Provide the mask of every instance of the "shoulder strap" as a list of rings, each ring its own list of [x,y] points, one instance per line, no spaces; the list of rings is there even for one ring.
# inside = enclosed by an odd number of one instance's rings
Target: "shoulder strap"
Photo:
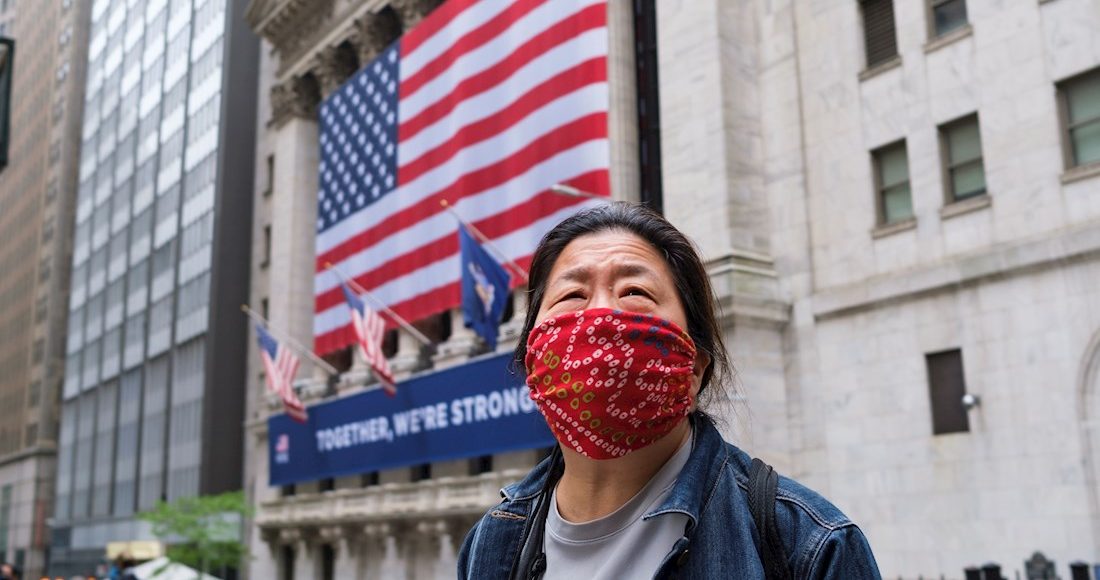
[[[753,458],[748,488],[748,501],[751,514],[759,534],[760,542],[758,549],[765,571],[766,580],[790,580],[792,576],[779,534],[775,511],[776,493],[778,485],[778,476],[772,467],[758,458]]]

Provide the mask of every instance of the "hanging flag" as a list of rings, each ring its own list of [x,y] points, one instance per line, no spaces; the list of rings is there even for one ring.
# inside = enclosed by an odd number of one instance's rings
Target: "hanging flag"
[[[505,308],[510,287],[510,277],[506,270],[474,239],[464,225],[460,224],[458,229],[460,242],[462,293],[462,304],[465,326],[472,329],[483,338],[491,350],[496,349],[499,326]]]
[[[396,384],[382,349],[382,344],[385,328],[385,321],[373,310],[367,306],[360,296],[351,290],[346,282],[340,281],[341,287],[347,304],[350,310],[354,332],[362,354],[365,360],[387,394],[392,396],[396,394]]]
[[[266,330],[262,324],[257,323],[255,326],[262,357],[265,373],[266,384],[268,391],[276,394],[281,398],[286,414],[296,421],[302,423],[307,421],[308,415],[304,406],[295,393],[293,387],[293,382],[300,363],[299,358],[287,348],[283,346]]]
[[[609,195],[608,94],[607,57],[607,0],[448,0],[322,102],[319,108],[320,136],[319,197],[316,248],[314,338],[317,353],[327,353],[354,343],[354,330],[338,284],[324,267],[331,262],[402,317],[414,321],[461,304],[460,256],[454,221],[439,205],[447,199],[476,227],[525,269],[541,236],[568,215],[602,201],[553,194],[550,186],[560,182],[600,195]]]

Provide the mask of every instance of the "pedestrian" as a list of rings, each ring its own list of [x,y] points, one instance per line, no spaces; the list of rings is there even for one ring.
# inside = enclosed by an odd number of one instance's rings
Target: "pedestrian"
[[[19,580],[21,576],[19,568],[13,564],[5,562],[0,565],[0,580]]]
[[[860,580],[881,578],[862,530],[820,495],[774,472],[724,440],[699,402],[714,398],[731,384],[731,371],[707,271],[692,243],[662,216],[639,205],[618,202],[584,210],[560,223],[543,238],[532,257],[528,295],[529,308],[515,355],[518,368],[525,368],[529,391],[558,442],[553,452],[521,481],[502,490],[503,501],[488,512],[467,535],[458,557],[460,579],[535,578],[579,580],[668,577],[761,579],[798,578]]]

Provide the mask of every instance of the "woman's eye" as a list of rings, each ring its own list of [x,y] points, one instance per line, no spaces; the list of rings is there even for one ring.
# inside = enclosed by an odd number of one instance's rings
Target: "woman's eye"
[[[572,291],[562,296],[559,300],[559,302],[568,300],[577,299],[583,299],[584,297],[582,293],[578,291]]]
[[[649,293],[644,290],[640,288],[633,287],[625,290],[625,296],[639,296],[652,299]]]

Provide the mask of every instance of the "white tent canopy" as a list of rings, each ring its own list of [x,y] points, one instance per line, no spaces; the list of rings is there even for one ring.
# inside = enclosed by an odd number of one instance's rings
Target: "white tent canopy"
[[[139,580],[199,580],[221,580],[217,577],[207,574],[201,574],[196,570],[182,564],[170,561],[165,557],[161,557],[134,567],[131,571]]]

